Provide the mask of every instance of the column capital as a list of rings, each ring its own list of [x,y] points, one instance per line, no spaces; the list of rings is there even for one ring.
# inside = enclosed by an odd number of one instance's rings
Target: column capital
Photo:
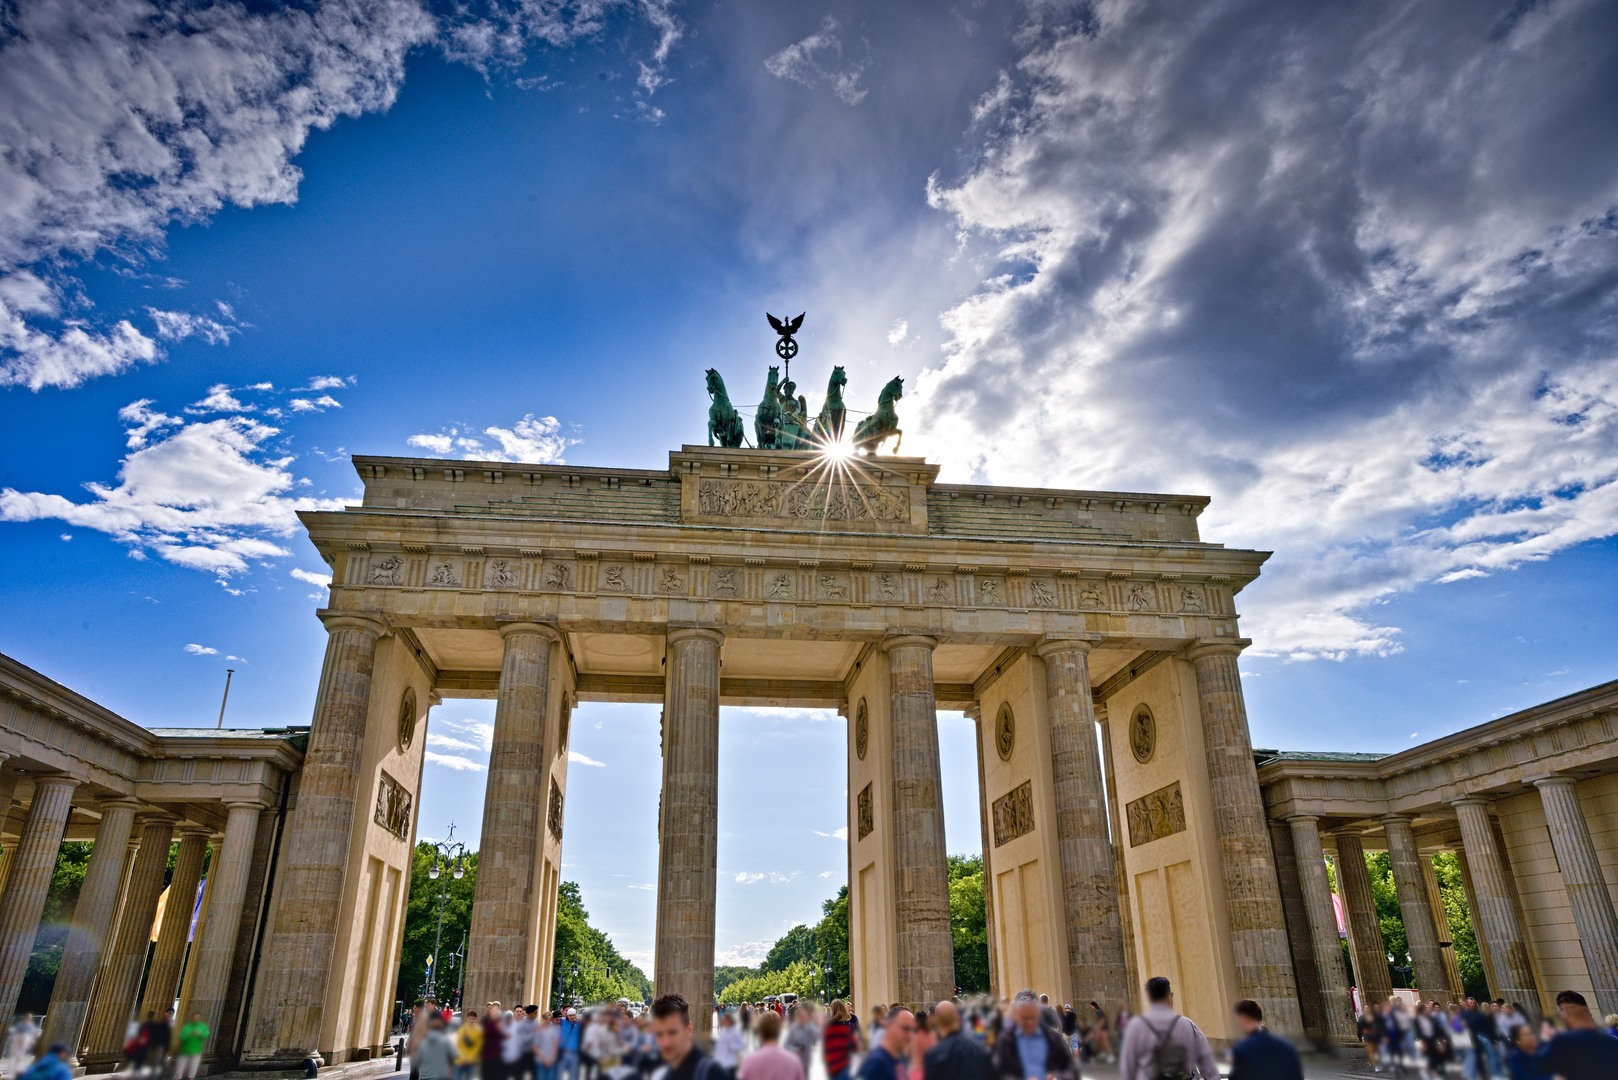
[[[1464,806],[1475,806],[1487,809],[1492,801],[1481,795],[1468,795],[1448,801],[1450,806],[1456,808]]]
[[[1318,827],[1320,818],[1316,815],[1304,814],[1291,814],[1285,816],[1283,820],[1290,824],[1312,824]]]
[[[1042,659],[1052,654],[1067,651],[1079,651],[1087,656],[1101,639],[1103,635],[1085,635],[1070,637],[1048,637],[1041,640],[1034,648],[1034,653]]]
[[[269,808],[267,804],[259,800],[241,800],[237,801],[228,801],[223,804],[228,811],[245,811],[250,810],[260,813]]]
[[[964,710],[963,714],[969,719],[975,722],[980,721],[982,716],[982,707],[981,702],[975,701]]]
[[[1392,812],[1378,816],[1378,820],[1385,825],[1398,825],[1402,824],[1407,826],[1411,824],[1413,819],[1411,815]]]
[[[899,633],[885,638],[881,641],[880,646],[883,651],[889,652],[896,648],[917,647],[925,648],[930,652],[936,648],[938,644],[937,639],[927,635]]]
[[[30,776],[29,778],[35,786],[36,790],[42,787],[47,788],[60,788],[68,790],[76,789],[83,781],[77,777],[64,773],[50,773]]]
[[[554,626],[542,623],[526,622],[503,622],[498,625],[498,631],[503,640],[515,635],[535,635],[544,637],[551,641],[558,641],[562,638],[559,630]]]
[[[666,641],[671,645],[681,641],[690,640],[705,640],[721,646],[725,639],[724,633],[717,629],[693,626],[671,626],[666,635]]]
[[[139,811],[142,805],[138,800],[131,796],[119,796],[102,801],[96,805],[96,809],[102,813],[118,809],[128,809],[135,812]]]
[[[185,824],[175,829],[175,837],[182,841],[189,838],[201,838],[206,840],[213,835],[213,830],[204,825],[192,824]]]
[[[1532,779],[1529,782],[1539,789],[1558,787],[1574,787],[1578,781],[1576,777],[1562,773],[1554,773]]]
[[[368,613],[331,612],[326,608],[317,613],[329,634],[339,630],[357,630],[368,633],[375,637],[381,637],[387,630],[386,623],[380,615]]]
[[[1239,638],[1237,639],[1205,639],[1189,643],[1183,650],[1184,657],[1193,662],[1209,656],[1225,656],[1236,657],[1251,644],[1251,639]]]

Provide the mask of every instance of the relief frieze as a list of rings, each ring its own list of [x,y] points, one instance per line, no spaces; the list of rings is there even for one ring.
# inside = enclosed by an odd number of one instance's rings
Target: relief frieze
[[[895,522],[911,521],[909,491],[873,485],[809,483],[793,484],[765,481],[701,480],[698,492],[698,513],[704,516],[759,518]]]
[[[1177,781],[1128,803],[1126,813],[1131,847],[1136,847],[1184,831],[1186,827],[1184,805],[1180,785]]]
[[[1032,804],[1031,781],[1026,781],[995,801],[992,806],[992,820],[995,846],[999,847],[1033,831],[1035,827]]]

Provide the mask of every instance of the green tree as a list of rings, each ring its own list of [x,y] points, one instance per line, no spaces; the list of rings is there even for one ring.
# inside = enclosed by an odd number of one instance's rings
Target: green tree
[[[428,959],[432,956],[437,936],[440,894],[445,893],[441,956],[437,963],[437,984],[439,996],[447,998],[460,982],[459,960],[450,958],[458,952],[469,934],[478,855],[471,853],[464,862],[464,877],[456,879],[449,868],[441,868],[439,879],[432,879],[429,872],[436,854],[432,844],[420,842],[413,853],[404,935],[396,992],[397,998],[408,1003],[421,996],[425,989]]]
[[[1453,853],[1445,852],[1434,856],[1433,865],[1450,935],[1466,995],[1482,1000],[1491,997],[1457,859]]]
[[[846,884],[840,887],[837,894],[822,903],[823,918],[814,930],[817,947],[817,962],[825,980],[828,999],[836,997],[848,997],[850,992],[849,927],[849,890]]]
[[[559,888],[558,905],[553,989],[590,1002],[608,1001],[623,997],[642,1001],[651,999],[653,986],[641,969],[622,956],[605,933],[590,925],[578,884],[564,881]]]
[[[989,973],[983,863],[981,856],[968,856],[948,855],[950,917],[956,985],[965,993],[985,993],[989,987]]]
[[[820,990],[820,982],[812,962],[800,959],[784,969],[759,973],[730,982],[716,999],[720,1004],[734,1004],[746,1001],[758,1001],[769,995],[792,993],[811,998]]]
[[[776,941],[760,966],[761,973],[782,971],[799,962],[815,963],[817,953],[816,930],[802,923],[789,928],[788,932]]]
[[[40,924],[17,1004],[17,1012],[27,1011],[38,1014],[46,1011],[59,967],[69,926],[77,901],[93,844],[89,842],[68,841],[59,850]]]
[[[727,986],[739,979],[757,976],[760,969],[737,965],[719,965],[714,968],[715,1000],[720,1000],[719,996]]]

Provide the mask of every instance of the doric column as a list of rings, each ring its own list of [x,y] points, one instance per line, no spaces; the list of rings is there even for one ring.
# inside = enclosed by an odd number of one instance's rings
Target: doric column
[[[95,979],[100,969],[110,931],[116,916],[123,870],[138,804],[133,800],[116,800],[101,805],[101,817],[58,969],[41,1041],[46,1047],[60,1041],[70,1048],[70,1063],[75,1065]]]
[[[1283,912],[1249,734],[1237,658],[1246,641],[1198,643],[1186,651],[1195,668],[1206,763],[1214,812],[1214,828],[1220,851],[1232,947],[1240,993],[1259,1002],[1272,1029],[1297,1039],[1304,1035],[1291,966]]]
[[[984,883],[985,924],[988,967],[989,993],[991,997],[999,997],[997,924],[995,920],[993,894],[994,875],[991,860],[992,847],[990,814],[991,806],[987,793],[985,760],[987,732],[983,728],[980,702],[975,701],[965,713],[975,724],[975,754],[977,766],[982,860]]]
[[[667,635],[666,685],[663,727],[663,783],[659,825],[660,836],[655,974],[658,995],[677,993],[688,1001],[698,1037],[707,1042],[712,1026],[717,841],[718,753],[721,633],[710,629],[672,628]]]
[[[1439,938],[1426,892],[1416,843],[1409,817],[1391,813],[1381,818],[1415,980],[1423,999],[1448,1003],[1448,980],[1438,942]]]
[[[197,891],[207,854],[209,834],[206,829],[186,827],[179,830],[179,845],[160,928],[155,945],[139,1012],[143,1017],[148,1011],[159,1016],[174,1005],[178,993],[192,917],[196,907]]]
[[[359,774],[377,641],[386,628],[377,618],[335,614],[324,619],[329,637],[303,765],[296,809],[286,834],[276,888],[280,897],[275,924],[265,948],[243,1062],[249,1068],[297,1067],[308,1057],[322,1063],[318,1049],[328,982],[333,969],[339,917],[359,791]]]
[[[1533,781],[1539,790],[1552,843],[1597,1001],[1596,1015],[1618,1012],[1618,919],[1583,810],[1573,776],[1556,775]]]
[[[1130,885],[1124,861],[1123,826],[1116,782],[1116,773],[1106,704],[1095,706],[1106,784],[1106,798],[1111,832],[1114,875],[1117,891],[1117,904],[1124,958],[1124,979],[1127,990],[1126,1002],[1133,1013],[1142,1007],[1143,982],[1139,977],[1134,935]],[[990,885],[986,882],[985,889],[987,894]]]
[[[1359,990],[1362,1007],[1379,1005],[1392,995],[1392,986],[1387,957],[1365,861],[1362,838],[1357,829],[1341,829],[1334,833],[1337,856],[1337,880],[1348,926],[1356,982]]]
[[[0,1011],[0,1015],[10,1016],[18,999],[36,937],[78,780],[67,775],[42,775],[33,778],[34,790],[30,808],[10,867],[4,892],[0,894]]]
[[[892,825],[898,998],[908,1004],[934,1003],[954,994],[953,946],[949,921],[948,879],[932,657],[937,642],[928,636],[906,635],[887,639],[882,645],[889,659],[891,698]]]
[[[222,840],[216,848],[210,868],[206,917],[201,927],[190,964],[195,972],[188,1011],[200,1012],[213,1037],[208,1050],[216,1054],[219,1048],[217,1036],[231,972],[259,820],[263,807],[255,802],[227,803],[228,815]]]
[[[1356,1038],[1355,1016],[1347,977],[1342,960],[1341,946],[1317,818],[1307,816],[1295,816],[1288,819],[1301,891],[1307,913],[1313,955],[1320,983],[1327,1037],[1337,1043],[1352,1041]]]
[[[555,628],[533,623],[514,623],[501,626],[504,648],[483,815],[478,868],[468,949],[465,1000],[479,1002],[505,999],[516,992],[525,1000],[538,998],[535,988],[523,988],[535,925],[536,864],[547,793],[545,739],[551,645],[560,638]]]
[[[1436,929],[1439,935],[1439,950],[1444,963],[1447,987],[1450,999],[1458,1002],[1464,998],[1464,986],[1460,971],[1452,934],[1437,878],[1432,855],[1423,855],[1420,859],[1427,897]]]
[[[1477,894],[1463,844],[1454,851],[1461,878],[1467,904],[1470,923],[1474,930],[1474,938],[1478,948],[1486,983],[1491,988],[1500,986],[1501,982],[1495,971],[1493,960],[1486,935],[1482,931],[1482,918],[1476,903]]]
[[[1500,854],[1497,848],[1486,800],[1476,797],[1459,799],[1454,804],[1476,894],[1475,902],[1481,921],[1480,932],[1488,941],[1489,951],[1500,985],[1490,985],[1496,996],[1520,1003],[1538,1013],[1539,1002],[1524,937]]]
[[[1057,846],[1059,852],[1068,967],[1073,1001],[1081,1004],[1095,999],[1111,1015],[1128,1001],[1112,844],[1109,836],[1105,785],[1098,748],[1088,669],[1089,640],[1045,640],[1034,650],[1044,663],[1047,724],[1049,728]]]
[[[1291,828],[1286,821],[1270,818],[1268,824],[1283,908],[1287,923],[1289,947],[1305,1034],[1315,1045],[1324,1045],[1328,1040],[1321,982],[1317,969],[1311,928],[1300,881]]]
[[[81,1042],[86,1051],[86,1063],[120,1062],[125,1039],[125,1027],[135,1007],[135,1001],[148,958],[150,935],[158,901],[163,889],[175,820],[167,815],[147,819],[141,828],[140,845],[130,873],[118,925],[95,989]]]

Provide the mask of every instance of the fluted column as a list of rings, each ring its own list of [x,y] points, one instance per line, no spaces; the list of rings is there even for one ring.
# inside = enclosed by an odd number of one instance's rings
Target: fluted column
[[[1303,900],[1307,913],[1314,960],[1320,982],[1326,1033],[1333,1042],[1353,1041],[1356,1035],[1355,1016],[1346,972],[1344,968],[1334,908],[1317,819],[1309,816],[1295,816],[1288,819]]]
[[[4,769],[5,762],[11,757],[7,754],[0,752],[0,834],[4,832],[4,826],[9,816],[18,779],[17,772]],[[6,843],[0,835],[0,893],[4,891],[15,843]]]
[[[81,1043],[87,1049],[84,1058],[87,1065],[121,1061],[125,1027],[135,1005],[150,946],[150,936],[158,901],[163,889],[174,828],[174,818],[164,816],[147,819],[141,828],[140,843],[128,880],[121,916],[94,992]]]
[[[154,949],[139,1012],[143,1017],[148,1011],[159,1016],[175,1005],[186,953],[187,940],[196,903],[197,891],[207,853],[209,835],[206,829],[181,828],[177,855],[168,890],[168,897]]]
[[[1487,938],[1482,929],[1482,919],[1477,904],[1477,893],[1463,845],[1459,845],[1454,852],[1461,877],[1467,905],[1470,923],[1474,930],[1474,938],[1478,948],[1486,983],[1491,988],[1500,986],[1501,982],[1496,973]]]
[[[537,998],[534,988],[523,989],[533,933],[537,851],[546,807],[545,728],[549,689],[551,645],[560,638],[555,628],[533,623],[513,623],[501,627],[504,649],[489,764],[467,962],[465,1000],[479,1002],[504,999],[516,992],[525,1000]]]
[[[217,847],[210,867],[206,917],[193,948],[192,966],[195,971],[186,1021],[190,1011],[200,1012],[211,1033],[209,1053],[218,1053],[220,1022],[231,973],[257,829],[263,806],[254,802],[227,803],[228,815],[222,840]]]
[[[1356,980],[1362,1005],[1377,1006],[1392,995],[1392,984],[1387,957],[1365,861],[1362,838],[1358,830],[1344,829],[1334,833],[1337,856],[1337,880],[1348,926]]]
[[[1399,905],[1415,980],[1423,999],[1448,1003],[1448,980],[1438,942],[1437,928],[1434,922],[1410,819],[1404,815],[1390,814],[1379,819],[1383,826]]]
[[[46,1046],[61,1042],[70,1048],[70,1063],[75,1065],[94,983],[102,963],[110,931],[116,915],[123,870],[138,804],[132,800],[116,800],[101,805],[101,817],[58,969],[41,1041]]]
[[[1305,1034],[1314,1043],[1321,1045],[1328,1041],[1321,982],[1315,960],[1312,932],[1299,875],[1291,828],[1286,821],[1270,818],[1268,824],[1288,933],[1289,947]]]
[[[4,891],[0,896],[0,1011],[0,1015],[10,1016],[17,1001],[29,963],[78,780],[66,775],[44,775],[33,778],[34,793],[23,830],[13,856]]]
[[[992,998],[1000,996],[999,986],[997,925],[994,913],[993,888],[994,876],[991,858],[991,804],[987,795],[985,760],[988,734],[983,727],[980,703],[975,701],[966,711],[966,716],[975,723],[974,744],[977,768],[982,860],[984,879],[985,926],[988,965],[989,993]]]
[[[908,635],[888,638],[883,644],[890,664],[893,870],[897,940],[897,997],[908,1004],[934,1003],[952,995],[954,988],[953,947],[949,921],[948,881],[932,656],[936,641],[928,636]]]
[[[274,927],[266,945],[243,1062],[249,1068],[297,1067],[307,1057],[323,1062],[317,1049],[329,979],[332,973],[339,918],[359,792],[359,775],[377,642],[386,627],[375,618],[336,614],[325,619],[328,641],[301,777],[297,806],[286,834],[276,888],[281,897]]]
[[[1450,1000],[1460,1002],[1464,997],[1464,986],[1453,942],[1453,937],[1437,879],[1432,855],[1421,855],[1420,860],[1427,898],[1439,937],[1439,949],[1444,964],[1446,981]]]
[[[660,836],[655,974],[657,995],[679,994],[689,1002],[697,1036],[707,1042],[712,1028],[717,841],[718,757],[721,632],[689,627],[670,629],[667,638],[667,662],[663,734],[663,784],[659,824]]]
[[[1214,812],[1214,827],[1220,851],[1231,939],[1240,993],[1259,1002],[1272,1029],[1297,1039],[1303,1035],[1303,1027],[1293,978],[1283,912],[1250,739],[1237,659],[1246,642],[1202,642],[1186,651],[1195,668],[1206,761]]]
[[[1462,798],[1454,803],[1476,895],[1475,902],[1481,921],[1480,932],[1487,938],[1495,972],[1501,984],[1490,987],[1496,996],[1520,1003],[1538,1013],[1539,1003],[1523,932],[1494,835],[1487,802],[1481,798]]]
[[[1597,1001],[1596,1015],[1618,1012],[1618,918],[1572,776],[1557,775],[1536,780],[1563,883],[1577,926],[1579,939]]]
[[[1057,844],[1059,853],[1068,969],[1073,1001],[1080,1003],[1096,1000],[1110,1015],[1128,1001],[1112,845],[1108,829],[1106,793],[1097,741],[1088,667],[1089,641],[1067,639],[1043,641],[1034,651],[1044,663]]]
[[[1143,1006],[1139,996],[1143,989],[1143,982],[1139,977],[1135,944],[1130,886],[1124,860],[1123,828],[1110,730],[1105,703],[1095,707],[1099,732],[1106,787],[1105,791],[1112,842],[1114,877],[1117,888],[1117,902],[1124,959],[1124,982],[1127,989],[1126,1002],[1131,1011],[1137,1011]],[[986,896],[991,887],[986,881]]]

